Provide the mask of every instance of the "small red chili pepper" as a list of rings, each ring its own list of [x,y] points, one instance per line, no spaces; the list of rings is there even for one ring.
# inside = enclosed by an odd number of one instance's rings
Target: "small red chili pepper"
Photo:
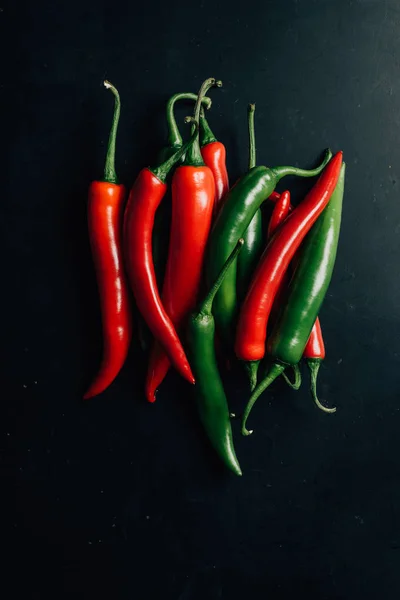
[[[285,220],[291,210],[291,199],[289,191],[284,191],[277,199],[269,222],[267,236],[267,240],[271,239],[273,235],[278,228]]]
[[[204,113],[204,109],[201,107],[200,120],[200,136],[201,154],[206,166],[210,168],[214,176],[215,188],[214,219],[220,207],[222,199],[229,190],[229,179],[226,164],[226,149],[223,143],[217,140],[210,128]]]
[[[311,392],[314,402],[318,408],[325,412],[331,413],[335,412],[336,408],[329,408],[324,406],[320,401],[317,394],[317,379],[319,370],[321,363],[325,358],[325,347],[320,322],[319,318],[317,318],[314,324],[303,353],[303,358],[305,358],[311,375],[311,384],[310,386]]]
[[[310,359],[318,359],[323,360],[326,354],[325,351],[325,347],[319,318],[317,318],[315,322],[309,338],[304,350],[303,354],[303,358]]]
[[[235,349],[238,358],[249,361],[258,361],[264,357],[267,325],[274,299],[278,290],[283,277],[291,261],[304,238],[328,203],[337,183],[340,173],[342,161],[342,152],[338,152],[328,163],[317,182],[300,205],[294,210],[275,234],[269,243],[260,260],[241,310],[237,329]]]
[[[187,152],[183,165],[178,167],[174,173],[172,183],[172,217],[169,250],[162,295],[163,304],[174,326],[179,329],[185,319],[193,309],[196,303],[200,284],[205,251],[212,220],[215,192],[215,185],[212,171],[203,162],[198,137]],[[148,401],[154,403],[156,391],[168,372],[170,365],[170,361],[160,344],[155,343],[150,356],[145,388]],[[194,120],[198,124],[202,98],[213,85],[223,85],[214,79],[207,79],[201,87],[195,107]]]
[[[144,168],[139,174],[131,190],[126,208],[124,220],[124,245],[128,274],[135,299],[139,310],[153,334],[155,339],[159,341],[172,363],[181,375],[191,383],[195,382],[185,353],[174,326],[162,303],[157,285],[152,252],[152,237],[155,213],[167,190],[166,180],[169,172],[189,149],[197,138],[198,124],[195,122],[195,129],[190,141],[183,145],[175,154],[162,164],[154,168]]]
[[[115,102],[113,121],[109,139],[103,180],[92,182],[89,191],[88,218],[89,234],[100,296],[104,342],[102,363],[96,376],[83,398],[89,399],[103,392],[117,376],[125,361],[130,343],[132,330],[127,279],[123,267],[122,244],[122,222],[125,187],[118,183],[115,168],[115,153],[116,137],[120,113],[120,100],[118,92],[112,84],[105,80],[104,85],[114,94]]]

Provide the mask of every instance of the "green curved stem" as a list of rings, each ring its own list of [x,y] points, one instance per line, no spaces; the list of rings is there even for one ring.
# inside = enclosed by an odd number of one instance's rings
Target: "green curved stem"
[[[104,171],[104,181],[111,183],[118,183],[118,179],[116,174],[115,163],[116,138],[120,115],[120,111],[121,107],[120,98],[118,91],[109,81],[105,80],[103,85],[113,93],[115,100],[113,119],[109,137]]]
[[[182,146],[183,142],[176,120],[174,111],[176,102],[182,100],[191,100],[195,102],[197,101],[197,95],[192,93],[176,93],[168,101],[166,107],[166,117],[168,129],[167,144],[172,148],[179,148]],[[206,106],[207,110],[211,107],[212,102],[210,98],[206,97],[202,97],[202,105]],[[202,109],[204,114],[203,107]]]
[[[284,370],[286,366],[282,364],[278,363],[273,363],[267,375],[263,381],[259,383],[253,392],[246,406],[243,414],[242,423],[242,435],[247,436],[253,433],[253,430],[247,430],[246,426],[247,420],[253,407],[255,403],[259,397],[269,386]]]
[[[179,149],[168,159],[164,162],[156,167],[149,169],[161,182],[165,183],[169,173],[171,170],[181,158],[192,146],[198,138],[198,123],[196,123],[192,117],[186,117],[184,122],[192,122],[195,128],[193,132],[189,141],[187,142]]]
[[[200,131],[199,135],[200,141],[200,146],[203,147],[211,143],[217,142],[217,139],[211,129],[205,116],[204,109],[202,105],[200,113]]]
[[[256,157],[255,134],[255,126],[254,122],[255,110],[255,104],[248,104],[248,123],[249,145],[249,164],[248,168],[250,170],[256,166]]]
[[[294,375],[294,379],[293,383],[289,378],[285,371],[284,373],[283,371],[282,375],[288,385],[293,389],[297,391],[300,388],[301,384],[301,374],[300,369],[298,364],[295,365],[291,365]]]
[[[320,174],[332,157],[332,153],[330,149],[325,150],[325,156],[321,164],[317,167],[315,169],[307,170],[291,166],[285,166],[275,167],[271,169],[275,174],[278,180],[278,181],[285,176],[292,175],[303,177],[312,177]]]
[[[247,372],[249,379],[250,386],[250,390],[252,393],[257,384],[257,375],[260,362],[261,361],[250,361],[245,363],[245,368]]]
[[[236,258],[240,251],[243,245],[244,241],[241,237],[238,241],[235,247],[230,255],[226,261],[213,285],[202,303],[198,311],[198,316],[211,315],[212,309],[212,305],[215,297],[224,279],[227,272]]]
[[[317,359],[309,358],[307,362],[310,372],[311,377],[310,388],[311,392],[314,402],[319,409],[326,413],[332,414],[336,412],[336,407],[330,408],[326,407],[322,405],[318,398],[317,393],[317,380],[319,368],[321,363],[321,359]]]
[[[200,111],[203,97],[205,96],[210,88],[214,86],[221,87],[223,82],[218,81],[214,78],[210,78],[205,80],[200,88],[195,106],[193,118],[195,123],[199,126],[200,115]],[[185,164],[195,166],[203,166],[204,164],[201,153],[198,132],[196,138],[193,144],[189,148],[185,158]]]

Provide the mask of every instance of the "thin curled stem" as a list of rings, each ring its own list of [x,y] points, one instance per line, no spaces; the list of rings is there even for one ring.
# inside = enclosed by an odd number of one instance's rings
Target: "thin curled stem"
[[[322,411],[326,413],[332,414],[336,412],[336,407],[329,408],[323,405],[318,398],[317,393],[317,382],[318,372],[320,367],[321,361],[320,359],[307,359],[307,363],[309,368],[311,377],[310,386],[311,393],[315,404]]]
[[[285,380],[288,385],[293,389],[297,391],[300,388],[302,379],[301,376],[301,372],[298,364],[294,365],[291,365],[292,370],[294,375],[294,381],[292,382],[285,371],[282,374],[282,376]]]
[[[242,419],[242,435],[247,436],[253,433],[253,430],[248,430],[246,427],[247,420],[253,407],[255,403],[259,397],[269,386],[285,369],[285,365],[278,363],[273,363],[267,375],[262,382],[259,383],[253,392],[245,408]]]

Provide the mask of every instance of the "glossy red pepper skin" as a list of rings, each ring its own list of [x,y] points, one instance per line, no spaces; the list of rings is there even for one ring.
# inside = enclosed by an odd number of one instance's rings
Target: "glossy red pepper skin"
[[[89,191],[88,218],[90,242],[95,266],[100,297],[103,331],[103,357],[100,369],[83,398],[88,399],[101,393],[109,386],[118,374],[126,359],[131,339],[132,331],[128,285],[123,265],[122,246],[122,222],[125,193],[125,186],[102,181],[96,181],[91,184]]]
[[[268,227],[267,236],[267,240],[271,239],[273,235],[278,228],[285,220],[289,214],[291,210],[291,199],[289,191],[284,191],[279,197],[276,201],[269,223]]]
[[[205,165],[209,167],[212,172],[214,178],[215,186],[214,209],[213,213],[215,218],[220,208],[222,200],[229,190],[229,178],[226,163],[226,149],[223,143],[217,140],[212,131],[205,116],[203,107],[200,116],[200,138],[201,154]]]
[[[329,162],[316,183],[303,201],[292,212],[270,241],[260,260],[247,295],[241,309],[236,335],[235,352],[239,359],[250,361],[258,361],[264,357],[268,321],[277,291],[289,265],[304,238],[328,203],[337,183],[340,173],[342,161],[342,152],[338,152]]]
[[[285,190],[276,201],[268,226],[267,238],[268,242],[272,238],[274,234],[287,218],[292,209],[290,192]],[[289,274],[287,271],[283,277],[275,297],[271,312],[271,318],[276,321],[289,281]]]
[[[93,182],[89,188],[88,217],[89,235],[99,290],[103,330],[103,356],[100,369],[83,398],[88,399],[101,393],[111,384],[124,364],[129,348],[132,332],[128,285],[123,263],[122,238],[122,223],[125,188],[118,181],[115,165],[116,141],[121,108],[120,96],[117,89],[107,79],[103,85],[111,91],[114,97],[114,112],[108,141],[103,180]]]
[[[229,190],[229,179],[226,164],[226,150],[225,145],[218,141],[214,141],[205,145],[201,148],[201,152],[204,162],[212,172],[214,178],[215,188],[214,217],[217,214],[221,204],[221,202],[225,195]]]
[[[324,342],[319,318],[317,318],[313,326],[310,336],[303,352],[303,358],[310,359],[318,359],[323,360],[326,355]]]
[[[169,250],[162,295],[163,304],[176,329],[179,330],[188,314],[194,309],[198,296],[205,251],[212,220],[215,188],[213,174],[207,166],[200,167],[187,165],[178,167],[174,174],[172,182],[172,217]],[[155,343],[151,352],[146,381],[146,396],[149,402],[153,402],[155,398],[155,392],[165,377],[170,367],[170,361],[160,345]]]
[[[173,324],[162,303],[158,290],[152,254],[152,235],[155,213],[166,192],[167,185],[163,182],[149,169],[145,168],[139,174],[130,193],[124,217],[124,245],[128,274],[132,290],[138,307],[154,336],[162,345],[175,367],[182,376],[190,382],[194,384],[194,379],[186,356]]]

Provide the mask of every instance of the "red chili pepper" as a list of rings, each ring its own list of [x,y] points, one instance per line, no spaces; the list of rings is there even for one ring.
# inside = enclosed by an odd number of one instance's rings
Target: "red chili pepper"
[[[131,285],[138,308],[154,336],[162,346],[172,363],[181,375],[193,384],[194,379],[186,356],[173,324],[165,309],[160,297],[157,285],[152,253],[152,236],[155,213],[167,190],[167,186],[165,182],[169,172],[197,139],[198,127],[196,122],[194,132],[190,141],[185,144],[171,157],[156,168],[144,168],[139,174],[131,190],[126,208],[124,220],[124,243],[127,267]]]
[[[113,121],[109,139],[103,180],[92,182],[89,191],[88,216],[89,234],[100,296],[103,331],[103,357],[99,371],[83,398],[88,399],[102,393],[117,376],[125,361],[130,343],[132,330],[127,281],[123,266],[122,245],[122,222],[125,187],[118,183],[115,168],[115,154],[116,136],[120,113],[120,101],[118,90],[106,80],[103,84],[114,94],[115,102]]]
[[[333,413],[337,410],[334,408],[329,408],[323,405],[320,401],[317,394],[317,378],[321,362],[325,357],[325,348],[319,318],[317,318],[314,324],[307,343],[303,353],[303,358],[305,358],[311,375],[310,389],[314,402],[318,408],[327,413]]]
[[[217,140],[210,128],[204,113],[204,109],[202,107],[200,118],[200,136],[201,154],[205,164],[210,168],[214,176],[215,188],[214,219],[217,214],[221,204],[222,199],[229,190],[229,179],[226,164],[226,149],[223,143]]]
[[[249,361],[258,361],[264,357],[267,325],[274,299],[289,264],[305,236],[311,228],[329,201],[339,177],[342,161],[342,152],[338,152],[329,162],[317,182],[300,205],[294,210],[270,241],[260,260],[241,310],[237,329],[235,349],[238,358]]]
[[[215,190],[214,178],[211,169],[204,164],[200,150],[198,137],[187,152],[184,164],[176,169],[172,182],[172,217],[169,250],[162,295],[163,304],[175,327],[179,329],[185,319],[193,309],[196,303],[200,284],[205,250],[211,225],[214,204]],[[145,387],[147,400],[154,403],[156,391],[168,372],[171,362],[160,345],[155,342],[150,357]],[[213,85],[223,85],[213,79],[207,79],[201,87],[195,109],[195,122],[198,123],[202,98]]]
[[[267,235],[267,239],[270,240],[275,232],[278,228],[285,220],[291,210],[291,199],[289,191],[284,191],[277,199],[269,222]]]
[[[325,351],[325,347],[319,318],[317,318],[312,329],[310,336],[303,352],[303,358],[310,359],[316,359],[323,360],[326,354]]]

